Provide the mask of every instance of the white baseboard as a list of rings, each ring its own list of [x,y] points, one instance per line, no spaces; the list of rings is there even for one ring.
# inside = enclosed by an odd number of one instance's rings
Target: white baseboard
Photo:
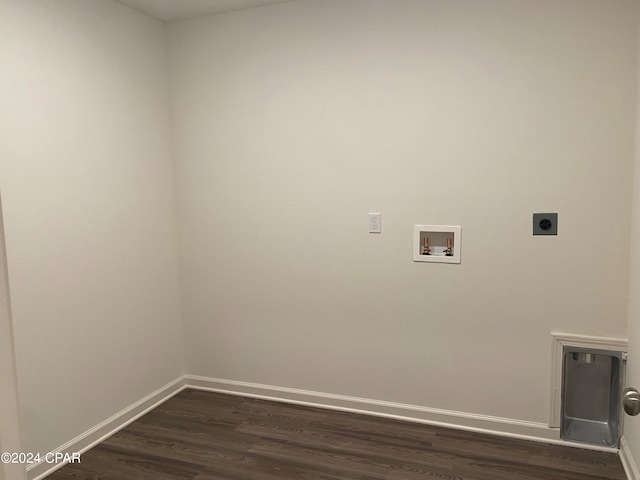
[[[640,472],[633,458],[627,442],[625,437],[623,436],[620,442],[620,459],[628,479],[629,480],[640,480]]]
[[[302,405],[364,414],[497,435],[600,451],[617,452],[617,449],[563,441],[559,439],[559,429],[549,428],[547,424],[440,409],[355,397],[238,381],[189,375],[185,375],[164,386],[54,450],[52,453],[83,453],[125,427],[162,403],[185,389],[189,388]],[[41,480],[54,471],[62,467],[65,463],[49,464],[43,461],[32,465],[27,470],[27,479],[32,480]],[[630,480],[640,480],[640,476],[623,437],[620,452],[623,465]]]
[[[185,377],[180,377],[155,391],[92,428],[52,451],[52,453],[84,453],[107,438],[147,413],[185,388]],[[43,461],[30,465],[27,469],[27,479],[32,480],[41,480],[54,471],[62,467],[65,463],[50,464]]]
[[[478,432],[570,446],[616,453],[617,449],[579,444],[559,440],[559,429],[549,428],[546,423],[539,423],[439,409],[354,397],[237,381],[196,376],[185,375],[186,388],[191,388],[276,401],[379,416]]]

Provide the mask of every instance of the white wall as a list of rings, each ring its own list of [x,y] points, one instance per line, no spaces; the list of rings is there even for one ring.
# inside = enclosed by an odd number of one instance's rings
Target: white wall
[[[184,363],[180,315],[175,204],[171,158],[165,25],[108,0],[3,0],[0,9],[0,184],[3,194],[23,433],[24,451],[45,452],[62,444],[184,373]]]
[[[0,204],[0,366],[0,413],[0,452],[21,452],[22,448],[19,415],[17,377],[15,363],[15,352],[7,270],[4,232],[2,218],[2,208]],[[25,465],[0,462],[0,480],[10,479],[15,480],[26,479]]]
[[[406,0],[304,0],[170,25],[170,62],[166,55],[165,26],[108,0],[1,0],[0,9],[0,184],[3,194],[25,451],[52,450],[184,373],[371,398],[545,423],[547,419],[550,331],[625,337],[636,86],[636,3],[631,0],[466,1]],[[424,223],[462,225],[464,244],[460,266],[412,263],[412,225]],[[183,281],[179,284],[168,85],[170,68]],[[559,237],[531,237],[531,213],[556,210],[560,215]],[[382,211],[383,234],[366,233],[368,211]],[[180,287],[183,294],[187,365],[183,363]]]
[[[398,402],[547,423],[551,331],[614,337],[626,337],[629,233],[634,135],[637,6],[635,1],[564,0],[560,1],[304,0],[178,23],[169,26],[182,263],[188,373]],[[461,265],[412,263],[413,224],[461,224],[464,243]],[[559,212],[558,237],[532,237],[532,212]],[[382,211],[382,235],[367,234],[367,212]]]
[[[638,293],[640,289],[640,95],[636,101],[636,141],[632,206],[630,266],[628,332],[629,344],[629,351],[626,374],[626,385],[637,389],[640,388],[640,297]],[[635,467],[640,466],[640,417],[633,418],[625,415],[624,420],[624,436]],[[638,62],[638,77],[640,82],[640,61]],[[633,478],[640,478],[636,470]]]

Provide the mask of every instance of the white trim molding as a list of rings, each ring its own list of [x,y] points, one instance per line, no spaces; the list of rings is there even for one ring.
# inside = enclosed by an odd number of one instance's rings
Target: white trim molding
[[[620,441],[620,451],[619,456],[628,480],[640,480],[640,472],[633,458],[627,442],[625,437],[623,436]]]
[[[50,453],[83,453],[87,451],[147,413],[186,388],[184,377],[180,377],[136,402],[54,450]],[[66,464],[63,463],[50,464],[43,461],[30,465],[27,469],[27,479],[32,480],[41,480]]]
[[[560,428],[561,422],[561,403],[562,381],[562,370],[563,366],[562,357],[564,347],[573,347],[612,351],[626,353],[628,346],[628,339],[597,337],[552,332],[551,365],[551,382],[549,415],[548,426],[555,429]]]
[[[526,421],[461,412],[355,397],[238,381],[197,376],[185,375],[187,388],[191,388],[221,393],[282,402],[364,414],[460,429],[476,432],[572,446],[585,449],[616,452],[617,449],[560,441],[558,430],[549,428],[546,424]]]

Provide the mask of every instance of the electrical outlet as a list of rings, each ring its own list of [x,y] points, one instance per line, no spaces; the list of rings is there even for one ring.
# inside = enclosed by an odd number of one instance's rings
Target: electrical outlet
[[[558,235],[558,213],[533,213],[533,235]]]
[[[381,214],[379,213],[369,213],[369,233],[381,233]]]

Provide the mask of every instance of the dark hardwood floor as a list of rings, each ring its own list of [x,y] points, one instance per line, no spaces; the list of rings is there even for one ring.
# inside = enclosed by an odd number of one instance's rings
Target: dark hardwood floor
[[[125,480],[189,479],[194,480],[343,480],[417,480],[436,479],[461,480],[625,480],[625,475],[618,456],[613,454],[454,430],[357,414],[325,410],[194,390],[185,390],[83,455],[80,464],[69,464],[49,476],[47,480]]]

